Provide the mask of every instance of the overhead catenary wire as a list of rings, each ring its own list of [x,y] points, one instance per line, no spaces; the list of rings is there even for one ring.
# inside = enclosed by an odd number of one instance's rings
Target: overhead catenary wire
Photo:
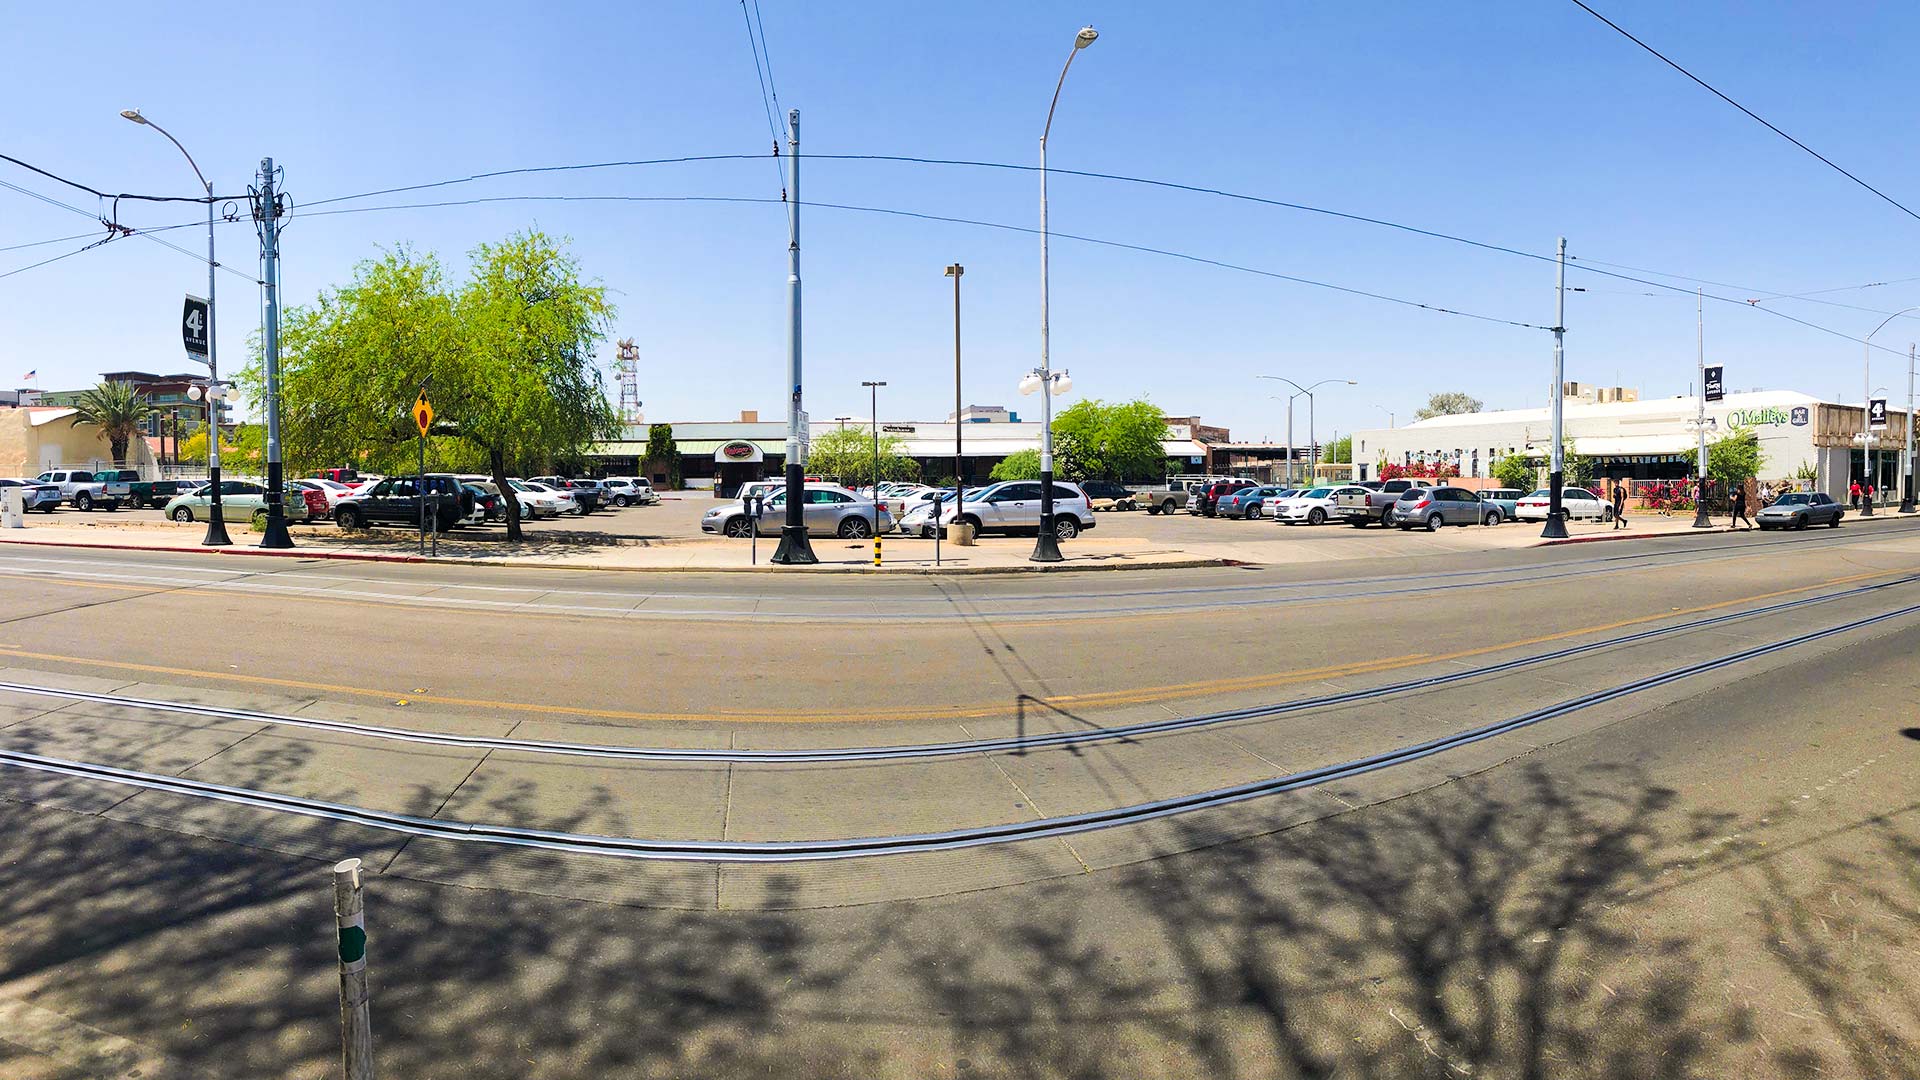
[[[1834,170],[1909,216],[1920,220],[1919,214],[1765,119],[1597,11],[1582,0],[1570,0],[1577,6],[1690,80]]]
[[[165,203],[172,202],[205,203],[211,201],[217,201],[225,196],[198,195],[194,196],[163,196],[129,193],[109,193],[83,183],[73,180],[9,155],[0,154],[0,159],[13,164],[66,186],[71,187],[104,200],[127,200]]]
[[[9,189],[60,209],[99,221],[114,235],[136,235],[205,264],[209,260],[204,256],[151,233],[205,224],[201,222],[162,226],[155,229],[138,229],[92,214],[79,207],[0,179],[0,188]],[[259,279],[222,263],[217,268],[257,285],[261,283]],[[17,273],[34,267],[24,267],[11,273]],[[46,265],[56,259],[34,265]],[[83,251],[99,245],[88,245]]]

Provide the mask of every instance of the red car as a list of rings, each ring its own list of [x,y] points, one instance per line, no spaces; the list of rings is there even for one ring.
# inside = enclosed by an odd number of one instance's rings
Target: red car
[[[1259,486],[1255,481],[1242,478],[1216,482],[1200,492],[1196,502],[1198,513],[1204,516],[1216,516],[1219,502],[1221,498],[1241,489]]]

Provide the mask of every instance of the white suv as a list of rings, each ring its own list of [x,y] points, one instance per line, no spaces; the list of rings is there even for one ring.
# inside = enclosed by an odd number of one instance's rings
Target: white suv
[[[610,477],[600,481],[614,505],[619,506],[657,504],[659,500],[648,479],[637,477]]]
[[[908,534],[931,538],[936,528],[961,520],[973,525],[977,534],[990,531],[1011,533],[1039,531],[1043,489],[1038,480],[1001,482],[966,492],[963,504],[956,509],[948,499],[940,504],[937,527],[933,506],[924,504],[910,511],[901,523],[901,530]],[[1054,481],[1054,533],[1058,539],[1068,540],[1097,525],[1090,502],[1078,485],[1062,481]]]

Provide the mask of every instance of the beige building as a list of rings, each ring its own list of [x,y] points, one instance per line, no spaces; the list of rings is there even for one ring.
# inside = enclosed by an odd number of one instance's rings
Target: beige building
[[[57,406],[0,407],[0,476],[31,477],[57,467],[84,468],[96,471],[116,466],[111,457],[111,447],[104,433],[94,426],[73,424],[74,409]],[[137,437],[128,444],[128,461],[120,466],[138,469],[143,477],[158,477],[158,464],[145,439]]]

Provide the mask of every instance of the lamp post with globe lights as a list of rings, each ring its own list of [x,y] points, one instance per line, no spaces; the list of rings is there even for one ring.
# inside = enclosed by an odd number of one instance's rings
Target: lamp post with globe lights
[[[220,465],[218,456],[220,435],[218,418],[226,395],[226,386],[210,378],[204,386],[196,382],[187,389],[188,400],[205,403],[209,469],[209,520],[207,533],[202,542],[204,546],[225,546],[231,544],[222,514]],[[176,440],[175,454],[178,459],[178,445]]]

